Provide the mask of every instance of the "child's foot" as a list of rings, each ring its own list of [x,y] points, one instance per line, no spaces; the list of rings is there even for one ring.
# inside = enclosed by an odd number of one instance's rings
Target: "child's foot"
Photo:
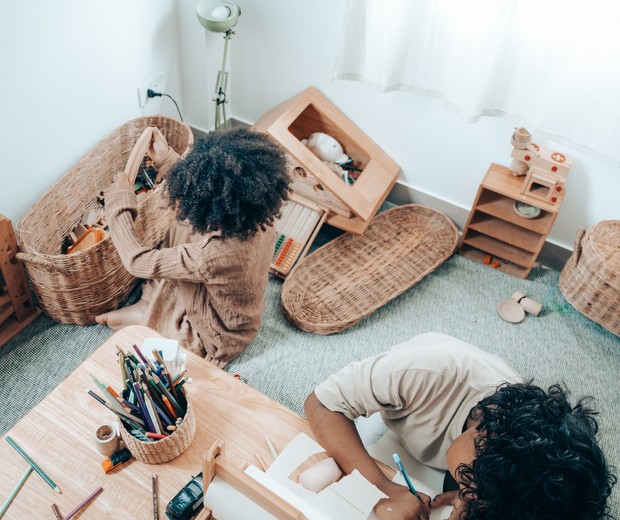
[[[132,306],[124,307],[95,317],[96,322],[100,324],[106,325],[113,330],[116,331],[124,327],[131,325],[142,325],[144,321],[144,315],[147,305],[147,301],[141,300]]]

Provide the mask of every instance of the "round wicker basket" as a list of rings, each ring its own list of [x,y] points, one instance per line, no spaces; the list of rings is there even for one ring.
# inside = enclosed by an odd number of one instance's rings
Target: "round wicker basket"
[[[573,252],[559,276],[559,287],[566,300],[577,310],[616,335],[620,335],[620,221],[616,220],[601,221],[587,231],[581,229],[577,234]]]
[[[137,140],[147,127],[158,127],[174,150],[181,155],[187,154],[193,145],[193,135],[189,125],[161,115],[138,118],[127,122],[99,143],[37,201],[17,225],[17,237],[21,251],[17,256],[23,262],[41,307],[46,314],[56,321],[71,324],[92,324],[96,315],[115,309],[127,299],[137,281],[123,266],[119,256],[109,236],[90,247],[74,254],[61,254],[62,244],[67,236],[81,220],[84,213],[99,206],[98,198],[124,169]],[[138,235],[147,247],[153,247],[161,241],[175,215],[162,196],[163,185],[159,185],[139,200],[139,216],[135,224]]]
[[[148,442],[139,440],[126,430],[122,422],[118,423],[122,439],[125,445],[136,459],[147,464],[158,464],[170,461],[182,454],[190,445],[194,437],[196,430],[196,421],[194,409],[191,404],[188,394],[184,392],[187,402],[187,408],[185,416],[176,431],[164,439]]]
[[[283,285],[281,297],[283,312],[292,324],[306,331],[321,334],[338,333],[354,324],[405,291],[434,270],[453,253],[458,241],[458,233],[455,225],[445,214],[421,205],[410,204],[390,209],[376,216],[362,236],[347,233],[319,248],[298,263],[287,277]]]

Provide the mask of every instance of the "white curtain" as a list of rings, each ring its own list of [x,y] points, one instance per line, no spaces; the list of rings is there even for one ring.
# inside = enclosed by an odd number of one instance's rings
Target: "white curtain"
[[[342,40],[334,71],[334,78],[361,81],[381,91],[406,90],[438,98],[470,122],[482,116],[503,116],[526,128],[536,135],[566,144],[616,166],[620,166],[620,16],[620,1],[615,0],[389,0],[348,0]]]

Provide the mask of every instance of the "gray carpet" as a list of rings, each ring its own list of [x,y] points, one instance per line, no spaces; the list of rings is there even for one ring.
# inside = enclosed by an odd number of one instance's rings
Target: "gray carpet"
[[[244,381],[300,414],[306,395],[330,374],[352,361],[378,353],[419,333],[434,331],[450,334],[501,356],[525,377],[542,386],[562,381],[568,386],[574,399],[586,395],[595,396],[599,417],[601,443],[610,462],[616,467],[620,467],[620,407],[618,377],[620,373],[620,339],[575,311],[565,300],[557,288],[558,272],[547,269],[534,269],[528,280],[521,280],[455,255],[433,273],[408,291],[351,328],[339,334],[326,337],[303,332],[290,325],[280,311],[279,298],[282,282],[275,278],[269,279],[266,309],[259,334],[245,353],[226,367],[229,372],[239,374]],[[62,380],[112,333],[108,328],[99,325],[84,327],[57,324],[43,316],[0,350],[0,392],[5,410],[0,419],[0,434],[4,433],[23,415]],[[496,310],[499,301],[510,297],[517,289],[543,304],[543,311],[538,317],[528,316],[521,324],[510,324],[501,320]],[[615,488],[613,508],[617,515],[620,510],[620,490]]]

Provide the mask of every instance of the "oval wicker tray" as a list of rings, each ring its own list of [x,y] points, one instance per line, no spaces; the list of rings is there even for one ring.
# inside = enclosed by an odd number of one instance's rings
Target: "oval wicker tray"
[[[457,229],[453,222],[444,214],[424,206],[411,204],[391,209],[378,214],[362,236],[345,234],[321,247],[299,262],[284,282],[281,296],[283,312],[290,322],[303,330],[320,334],[338,333],[354,324],[405,291],[434,270],[454,252],[458,241]]]

